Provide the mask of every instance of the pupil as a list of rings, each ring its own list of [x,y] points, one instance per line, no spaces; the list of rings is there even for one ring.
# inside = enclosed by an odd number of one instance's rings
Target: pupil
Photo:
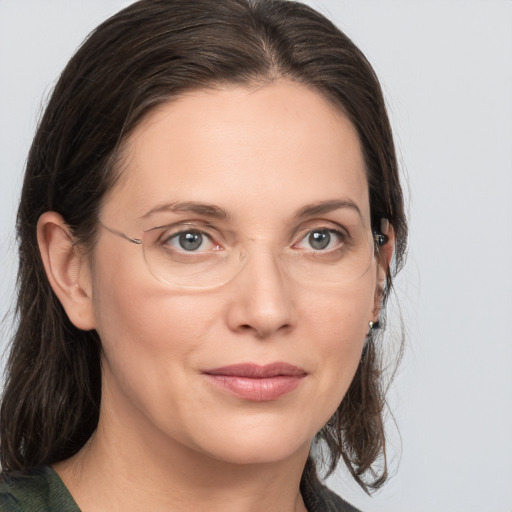
[[[311,233],[309,237],[309,241],[312,247],[317,250],[321,250],[326,248],[329,245],[331,236],[328,231],[320,231]]]
[[[180,234],[179,239],[179,243],[182,248],[187,251],[191,251],[195,250],[201,246],[203,239],[202,235],[200,233],[189,232]]]

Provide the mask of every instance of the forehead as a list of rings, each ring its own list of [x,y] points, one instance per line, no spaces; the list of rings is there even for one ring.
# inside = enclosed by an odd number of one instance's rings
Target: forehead
[[[126,143],[120,180],[105,202],[105,209],[116,215],[139,217],[160,204],[188,201],[216,204],[233,213],[246,209],[272,211],[278,207],[282,212],[320,201],[348,199],[356,203],[365,216],[369,216],[368,191],[364,161],[357,132],[346,116],[319,92],[293,82],[282,80],[270,84],[252,88],[235,86],[188,92],[176,99],[155,109],[133,132]]]

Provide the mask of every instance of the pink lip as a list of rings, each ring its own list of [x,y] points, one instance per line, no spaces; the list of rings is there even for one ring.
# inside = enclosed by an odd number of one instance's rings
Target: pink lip
[[[301,380],[308,374],[305,370],[286,363],[277,362],[262,366],[249,363],[227,366],[208,370],[204,373],[213,384],[243,399],[251,401],[270,401],[275,400],[297,388]]]

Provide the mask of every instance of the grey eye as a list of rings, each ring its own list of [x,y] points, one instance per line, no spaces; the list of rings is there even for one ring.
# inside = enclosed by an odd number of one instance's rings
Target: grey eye
[[[214,242],[210,234],[199,229],[185,227],[182,225],[180,226],[161,227],[164,231],[157,242],[157,245],[161,247],[167,251],[168,255],[172,254],[176,255],[178,254],[183,255],[187,253],[196,255],[209,253],[214,250],[221,250],[220,244]]]
[[[326,230],[320,231],[314,231],[310,233],[308,237],[308,241],[311,247],[316,250],[322,250],[328,247],[330,243],[331,239],[331,235],[330,231]]]
[[[202,246],[203,242],[203,235],[199,232],[192,231],[190,232],[183,232],[176,235],[177,240],[179,244],[180,248],[186,251],[194,251],[198,249]]]

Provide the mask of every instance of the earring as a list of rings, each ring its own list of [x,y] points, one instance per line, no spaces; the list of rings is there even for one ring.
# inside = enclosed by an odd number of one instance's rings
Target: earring
[[[379,327],[379,321],[377,320],[375,321],[370,321],[368,322],[369,330],[367,333],[367,336],[370,336],[372,333],[374,329],[378,329]]]

